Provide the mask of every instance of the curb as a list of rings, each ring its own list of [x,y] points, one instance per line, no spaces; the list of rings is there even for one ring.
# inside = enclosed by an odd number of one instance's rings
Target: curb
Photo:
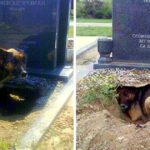
[[[97,43],[98,39],[102,39],[107,38],[112,39],[112,37],[109,37],[101,36],[99,37],[93,42],[80,49],[76,52],[76,58],[78,59],[80,57],[89,50],[97,46]]]
[[[91,72],[93,71],[93,63],[91,63],[87,65],[78,65],[77,68],[78,72],[77,70],[77,83]]]
[[[64,107],[68,100],[69,100],[73,93],[73,79],[71,78],[69,82],[65,85],[60,94],[58,95],[54,101],[48,100],[47,104],[49,104],[43,110],[43,112],[35,121],[31,126],[32,127],[28,130],[20,141],[16,149],[19,150],[32,150],[36,148],[42,137],[43,137],[47,130],[51,125],[59,114]]]
[[[83,54],[89,50],[97,46],[97,40],[98,40],[98,39],[93,42],[82,48],[76,52],[76,58],[78,58]]]

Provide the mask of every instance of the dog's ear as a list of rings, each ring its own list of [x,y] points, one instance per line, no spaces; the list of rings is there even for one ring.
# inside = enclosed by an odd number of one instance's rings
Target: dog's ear
[[[118,94],[122,88],[122,87],[119,86],[116,90],[117,92]]]

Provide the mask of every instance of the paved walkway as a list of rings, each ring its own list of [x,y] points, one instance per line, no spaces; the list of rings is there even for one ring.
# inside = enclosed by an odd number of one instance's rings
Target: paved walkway
[[[112,27],[112,23],[76,23],[76,26],[79,27]],[[70,26],[73,26],[73,22],[72,23],[71,21]]]
[[[78,51],[86,47],[87,47],[92,44],[96,44],[97,42],[98,37],[96,36],[77,36],[76,39],[76,50]]]

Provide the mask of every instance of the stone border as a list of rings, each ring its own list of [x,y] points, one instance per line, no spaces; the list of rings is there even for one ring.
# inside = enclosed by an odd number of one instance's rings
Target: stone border
[[[47,130],[52,124],[56,118],[62,110],[67,102],[69,100],[73,93],[73,79],[72,77],[68,83],[67,82],[64,88],[62,89],[61,93],[57,96],[55,100],[53,101],[49,98],[46,106],[43,110],[42,114],[39,116],[31,126],[32,127],[28,130],[20,141],[16,149],[19,150],[31,150],[35,149],[42,138],[47,131]]]
[[[104,38],[112,39],[112,37],[100,36],[101,37],[97,37],[97,39],[93,42],[80,49],[76,52],[76,58],[78,59],[80,57],[89,50],[97,46],[97,41],[100,39],[106,39]]]
[[[76,52],[76,58],[77,58],[81,57],[84,53],[93,48],[97,46],[97,40],[98,40],[98,39],[93,42],[84,47],[77,51]]]

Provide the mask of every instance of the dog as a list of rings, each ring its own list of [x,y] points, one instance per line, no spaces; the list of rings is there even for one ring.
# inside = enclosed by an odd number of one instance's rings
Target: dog
[[[132,87],[119,87],[117,90],[118,94],[118,98],[117,100],[122,111],[123,112],[133,121],[142,120],[144,120],[150,116],[150,85],[149,85],[142,87],[138,88]]]
[[[25,51],[19,50],[18,50],[11,48],[10,49],[0,48],[0,66],[1,74],[0,79],[2,79],[7,76],[11,76],[16,75],[14,76],[21,75],[23,77],[25,77],[27,75],[26,66],[26,56],[24,52]]]

